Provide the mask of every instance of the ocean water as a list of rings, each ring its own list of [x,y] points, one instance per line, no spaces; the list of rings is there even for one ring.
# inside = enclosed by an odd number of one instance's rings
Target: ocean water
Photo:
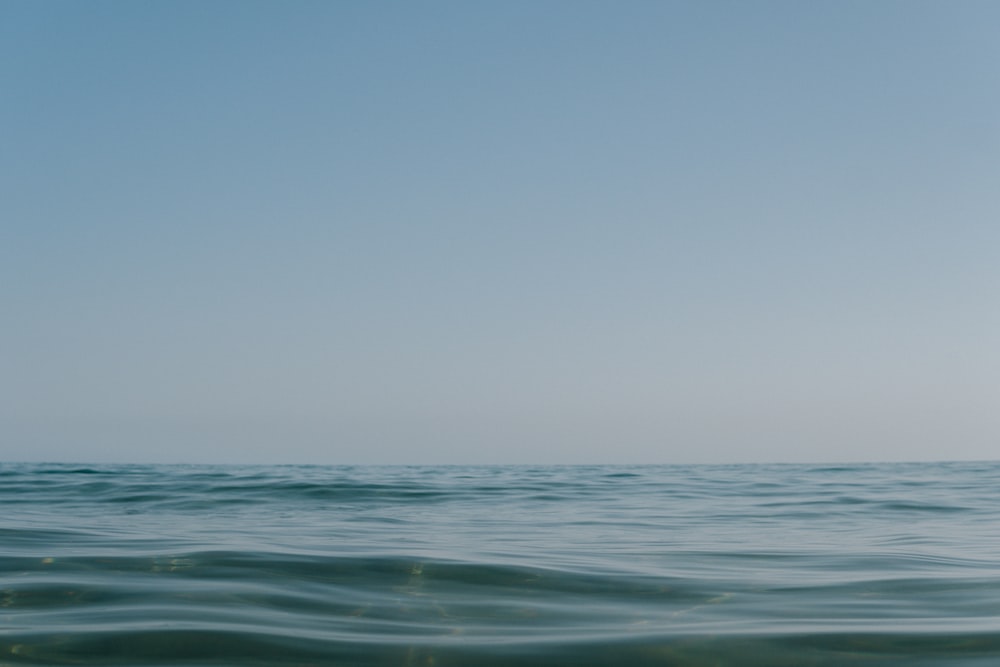
[[[963,667],[1000,665],[1000,463],[937,464],[527,467],[277,467],[0,465],[0,665],[113,665],[604,666],[946,665]]]

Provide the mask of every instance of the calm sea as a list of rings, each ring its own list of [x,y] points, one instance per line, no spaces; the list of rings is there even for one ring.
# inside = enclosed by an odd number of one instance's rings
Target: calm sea
[[[527,467],[301,467],[101,466],[18,464],[0,465],[0,665],[154,665],[605,666],[629,666],[1000,665],[1000,463],[937,464]]]

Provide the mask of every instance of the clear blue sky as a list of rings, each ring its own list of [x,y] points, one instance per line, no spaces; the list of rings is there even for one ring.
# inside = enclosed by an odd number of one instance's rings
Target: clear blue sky
[[[4,0],[0,5],[0,460],[353,463],[838,461],[997,458],[1000,444],[1000,2],[952,2],[587,2],[181,2]]]

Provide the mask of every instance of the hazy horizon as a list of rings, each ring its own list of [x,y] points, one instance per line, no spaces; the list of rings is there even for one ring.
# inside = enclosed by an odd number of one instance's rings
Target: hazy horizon
[[[4,319],[0,334],[0,461],[355,464],[860,462],[994,459],[1000,442],[1000,79],[999,4],[991,2],[505,2],[501,3],[151,2],[41,0],[0,4],[0,203],[0,258]]]

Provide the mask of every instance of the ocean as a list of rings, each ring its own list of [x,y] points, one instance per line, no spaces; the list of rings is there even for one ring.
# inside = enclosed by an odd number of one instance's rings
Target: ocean
[[[1000,666],[1000,462],[839,465],[362,467],[0,464],[0,665],[252,666],[295,665],[426,667],[557,666]]]

